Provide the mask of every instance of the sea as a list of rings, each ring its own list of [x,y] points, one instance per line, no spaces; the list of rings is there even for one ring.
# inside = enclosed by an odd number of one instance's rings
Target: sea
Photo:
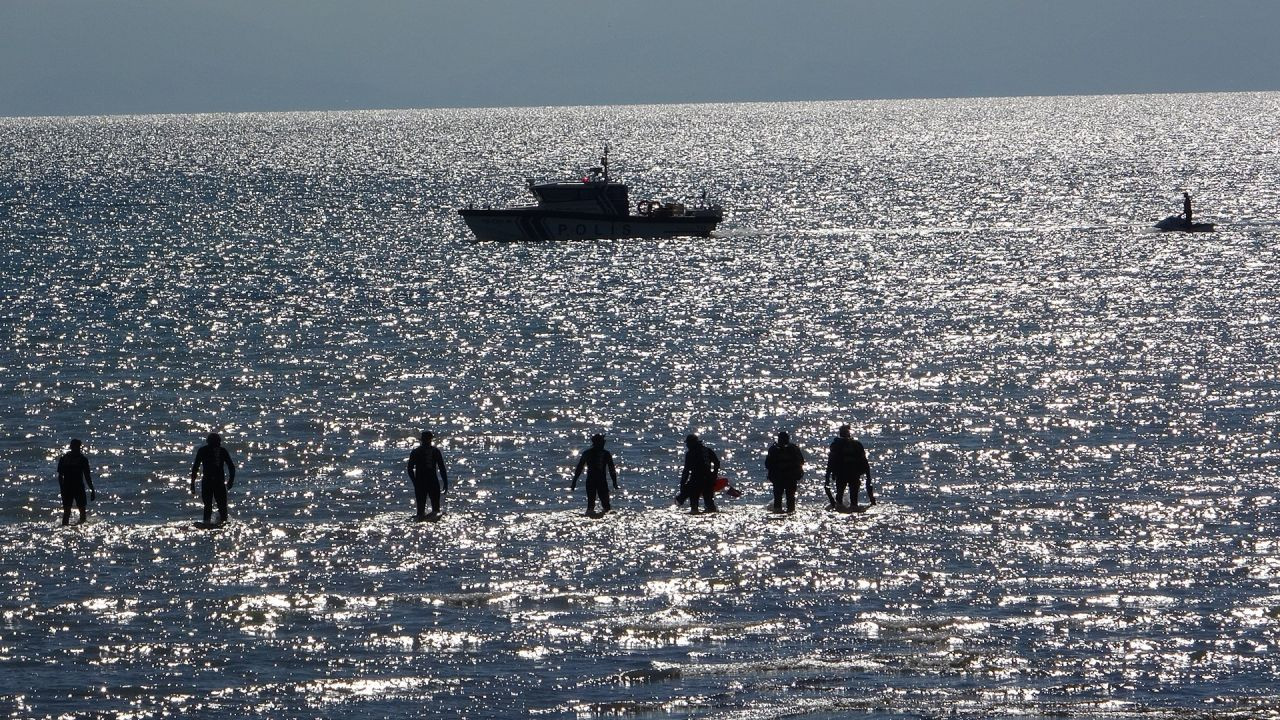
[[[0,119],[0,718],[501,718],[1280,718],[1280,304],[1280,93],[1206,94]],[[705,190],[727,215],[712,237],[502,244],[474,241],[455,209],[528,203],[525,179],[579,178],[609,146],[612,177],[631,183],[632,200],[693,198]],[[879,502],[867,513],[829,513],[823,486],[827,448],[842,423],[866,446]],[[194,450],[217,431],[238,467],[228,525],[208,531],[188,484]],[[720,513],[694,516],[674,505],[687,433],[705,439],[742,498],[720,497]],[[451,483],[440,522],[416,523],[405,461],[423,429],[436,433]],[[593,433],[604,433],[621,475],[611,514],[591,518],[571,472]],[[97,490],[86,525],[62,528],[55,463],[71,438],[83,439]],[[789,431],[808,458],[795,515],[772,514],[763,455],[778,431]],[[1150,225],[1180,210],[1185,188],[1214,234],[1158,233]]]

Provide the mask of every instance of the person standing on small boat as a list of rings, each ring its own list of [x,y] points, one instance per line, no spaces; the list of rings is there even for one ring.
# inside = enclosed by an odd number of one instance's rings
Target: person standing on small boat
[[[706,512],[717,512],[714,500],[714,488],[716,477],[720,469],[720,460],[712,449],[706,446],[696,435],[690,434],[685,439],[686,448],[680,486],[680,493],[677,497],[677,504],[682,504],[687,497],[691,504],[691,514],[698,514],[698,497],[703,499]]]
[[[601,503],[602,513],[611,512],[609,493],[609,479],[612,479],[614,489],[619,489],[618,476],[612,454],[604,448],[606,440],[602,434],[596,434],[591,437],[592,446],[582,453],[576,467],[570,489],[576,491],[576,485],[585,468],[587,473],[586,482],[588,513],[594,515],[597,497]]]
[[[219,514],[218,524],[224,524],[229,516],[227,494],[234,484],[236,468],[227,450],[222,446],[220,434],[212,433],[207,436],[206,444],[197,450],[191,470],[191,493],[196,494],[196,477],[201,476],[200,494],[204,504],[203,521],[207,526],[211,522],[212,506],[216,502]]]
[[[81,451],[82,442],[78,439],[71,439],[67,452],[60,457],[57,464],[57,472],[63,509],[62,526],[68,526],[73,502],[79,511],[79,523],[83,524],[86,520],[86,500],[85,487],[89,489],[89,500],[96,500],[96,492],[92,483],[89,463]]]
[[[782,505],[784,494],[786,499],[786,513],[795,513],[795,499],[798,483],[803,475],[804,456],[801,450],[791,442],[789,433],[783,431],[778,433],[776,442],[769,447],[765,462],[768,478],[772,485],[773,493],[773,512],[782,512]]]
[[[843,506],[843,496],[847,486],[850,491],[850,507],[857,508],[862,475],[866,476],[867,493],[871,505],[877,502],[872,488],[870,468],[863,445],[858,440],[851,438],[851,429],[849,425],[844,425],[839,428],[839,435],[830,445],[825,479],[824,484],[829,486],[832,476],[836,481],[836,494],[831,499],[836,510]]]
[[[432,445],[433,433],[425,430],[420,437],[420,444],[410,454],[406,469],[415,490],[416,510],[416,520],[423,520],[428,517],[425,513],[425,504],[429,497],[431,503],[433,516],[439,515],[441,508],[441,493],[448,490],[447,472],[440,450]]]
[[[1184,215],[1185,221],[1188,226],[1192,225],[1193,221],[1192,216],[1192,202],[1191,197],[1188,192],[1184,190],[1183,193],[1183,199]]]

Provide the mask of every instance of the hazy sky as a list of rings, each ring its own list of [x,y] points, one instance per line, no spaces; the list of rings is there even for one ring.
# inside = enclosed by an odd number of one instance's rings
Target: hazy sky
[[[217,111],[539,105],[1113,93],[1280,89],[1280,0],[0,0],[0,116]]]

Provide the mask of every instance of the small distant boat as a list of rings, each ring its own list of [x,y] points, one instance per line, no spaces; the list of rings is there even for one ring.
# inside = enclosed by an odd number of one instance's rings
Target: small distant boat
[[[1188,232],[1215,232],[1215,225],[1212,223],[1202,223],[1196,222],[1188,223],[1183,215],[1171,215],[1155,224],[1154,227],[1162,231],[1171,232],[1171,231]]]
[[[532,178],[527,180],[528,188],[537,200],[537,205],[498,209],[467,207],[458,211],[478,240],[505,241],[542,241],[633,238],[708,237],[723,218],[722,207],[709,203],[705,191],[699,202],[690,208],[680,202],[637,201],[634,215],[630,212],[629,189],[626,184],[611,181],[609,175],[608,150],[607,146],[599,167],[590,168],[588,175],[579,180],[535,184]]]
[[[1183,213],[1179,215],[1171,215],[1153,225],[1158,230],[1166,232],[1214,232],[1215,226],[1211,223],[1199,223],[1193,222],[1192,197],[1185,189],[1183,193]]]

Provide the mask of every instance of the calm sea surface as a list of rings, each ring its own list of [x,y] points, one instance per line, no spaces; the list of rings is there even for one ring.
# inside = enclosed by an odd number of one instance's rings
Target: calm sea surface
[[[1207,95],[29,119],[0,121],[0,717],[51,719],[89,710],[107,717],[290,718],[589,716],[1092,718],[1280,717],[1280,338],[1280,94]],[[577,177],[606,144],[634,199],[713,194],[729,212],[715,238],[504,245],[474,243],[453,208],[525,202],[524,178]],[[843,421],[867,444],[883,503],[863,516],[827,513],[821,486],[825,447]],[[672,507],[685,432],[702,432],[746,495],[716,516],[692,517]],[[194,530],[201,508],[185,489],[191,454],[216,429],[241,467],[227,528]],[[424,428],[437,432],[454,483],[443,522],[414,524],[404,460]],[[593,521],[567,485],[573,462],[594,431],[607,433],[623,477],[615,514]],[[811,460],[796,516],[778,521],[765,512],[764,450],[777,429],[790,430]],[[53,465],[70,437],[84,438],[99,492],[88,526],[63,530]],[[1162,235],[1146,227],[1180,208],[1180,188],[1189,187],[1216,235]]]

